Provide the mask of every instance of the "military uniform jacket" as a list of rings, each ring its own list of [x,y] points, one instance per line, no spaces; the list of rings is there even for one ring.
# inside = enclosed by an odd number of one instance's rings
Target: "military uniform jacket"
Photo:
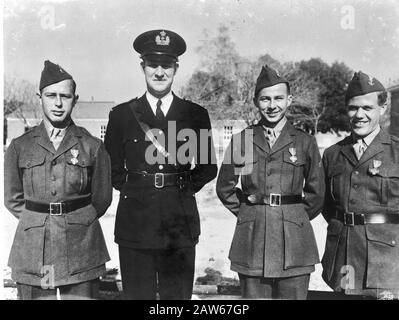
[[[174,95],[172,103],[164,121],[157,120],[144,94],[140,99],[134,99],[113,108],[109,115],[109,121],[105,138],[105,145],[111,157],[113,186],[120,191],[120,199],[117,211],[115,230],[115,241],[120,245],[133,248],[152,249],[159,249],[189,247],[197,244],[200,231],[200,224],[195,195],[204,185],[216,177],[217,170],[212,139],[208,137],[199,141],[201,128],[207,132],[211,127],[208,112],[203,108],[191,102],[181,99]],[[191,182],[183,187],[169,186],[158,188],[153,185],[144,185],[136,175],[137,180],[131,176],[128,180],[128,173],[138,172],[145,173],[175,173],[191,171]],[[138,117],[152,129],[160,129],[160,136],[166,136],[163,145],[171,153],[176,144],[176,162],[164,157],[151,164],[146,157],[146,151],[150,148],[155,149],[151,141],[147,139],[135,116],[132,111],[132,106],[136,110]],[[192,154],[183,148],[192,142],[196,151]],[[179,151],[189,155],[185,159],[179,158]],[[192,133],[187,136],[181,134],[188,129]],[[195,163],[192,168],[190,163],[193,158]],[[199,162],[201,152],[203,156]]]
[[[72,123],[68,129],[59,147],[56,151],[51,143],[43,122],[41,124],[11,142],[5,154],[4,169],[4,186],[5,204],[9,211],[19,220],[8,263],[12,270],[12,277],[14,281],[32,285],[63,285],[85,281],[99,277],[106,270],[104,265],[109,258],[100,224],[98,220],[106,211],[111,202],[112,196],[111,174],[109,157],[101,141],[93,137],[84,129]],[[91,204],[66,214],[54,215],[26,210],[25,200],[46,203],[76,199],[90,195],[92,199]],[[72,149],[76,157],[72,156]]]
[[[347,288],[346,293],[368,294],[370,290],[377,288],[399,288],[399,224],[375,224],[346,226],[340,221],[334,218],[336,209],[358,213],[390,213],[399,214],[399,139],[388,134],[381,130],[371,143],[358,162],[353,147],[352,137],[348,137],[326,150],[323,157],[323,163],[325,170],[327,191],[323,214],[328,222],[327,237],[325,252],[322,260],[324,280],[335,290],[341,291],[341,281],[344,275],[349,272],[347,280],[343,279],[354,289]],[[380,165],[376,171],[372,170],[376,160]],[[350,268],[341,269],[346,264]]]
[[[267,277],[285,277],[314,272],[314,264],[319,262],[318,252],[312,227],[310,221],[321,211],[324,194],[324,180],[320,155],[314,138],[307,134],[294,128],[291,124],[287,122],[275,143],[270,150],[261,125],[251,126],[232,139],[241,139],[241,146],[237,148],[235,143],[231,142],[225,154],[225,158],[220,170],[217,182],[217,193],[221,201],[231,212],[237,216],[237,223],[229,255],[231,262],[231,269],[243,274]],[[272,207],[268,205],[248,204],[241,199],[250,194],[267,194],[276,193],[283,195],[305,195],[301,203]],[[248,143],[253,143],[253,157],[244,157],[245,161],[237,161],[234,155],[238,153],[245,154],[245,132],[249,129],[253,130]],[[292,157],[289,148],[296,148],[296,159]],[[242,189],[236,187],[240,177]]]

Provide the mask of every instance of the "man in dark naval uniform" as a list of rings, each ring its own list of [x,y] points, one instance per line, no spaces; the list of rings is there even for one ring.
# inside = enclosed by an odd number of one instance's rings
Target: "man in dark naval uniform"
[[[327,149],[323,157],[327,187],[325,204],[323,214],[328,222],[327,237],[325,251],[322,261],[323,269],[323,278],[333,290],[345,294],[347,299],[352,295],[358,295],[368,298],[398,298],[399,290],[399,138],[390,135],[380,127],[380,120],[387,108],[387,93],[384,86],[375,78],[360,71],[355,73],[348,86],[345,99],[352,133],[348,137]]]
[[[109,121],[105,138],[105,145],[111,157],[113,187],[120,191],[120,199],[116,215],[115,240],[118,244],[123,288],[125,299],[155,299],[158,292],[160,299],[190,299],[192,293],[196,244],[200,233],[200,222],[195,195],[205,184],[214,179],[217,173],[213,144],[210,131],[211,127],[208,112],[203,108],[191,102],[179,98],[170,90],[178,67],[178,56],[184,53],[186,49],[185,41],[176,33],[166,30],[152,30],[139,35],[133,43],[133,47],[141,56],[141,64],[148,91],[140,98],[115,106],[109,114]]]
[[[267,66],[262,68],[256,83],[254,102],[261,115],[261,120],[257,125],[251,126],[233,137],[220,170],[217,182],[217,194],[222,202],[238,219],[230,251],[231,269],[239,274],[243,298],[306,299],[310,275],[319,259],[315,238],[310,221],[320,213],[323,204],[324,192],[324,180],[320,154],[314,137],[294,128],[286,119],[285,114],[292,100],[288,81],[281,76],[277,71]],[[241,177],[241,189],[236,186]],[[239,154],[245,155],[242,159]]]
[[[5,154],[4,169],[4,194],[6,207],[19,220],[8,263],[12,270],[12,278],[17,284],[19,298],[24,300],[47,299],[56,299],[58,289],[62,299],[85,299],[98,298],[98,278],[105,273],[105,264],[109,257],[101,227],[98,219],[105,213],[112,200],[111,169],[109,157],[101,140],[94,137],[84,128],[76,126],[70,116],[78,98],[75,92],[76,84],[71,75],[58,65],[45,60],[45,66],[42,72],[38,94],[43,111],[43,120],[39,126],[33,128],[11,142]]]

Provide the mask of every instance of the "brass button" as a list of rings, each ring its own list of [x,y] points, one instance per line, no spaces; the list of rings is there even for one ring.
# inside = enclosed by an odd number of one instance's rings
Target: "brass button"
[[[164,168],[163,165],[159,165],[159,169],[162,170]]]
[[[397,241],[393,240],[390,242],[394,245],[397,243],[395,242]]]
[[[354,171],[354,174],[357,175],[360,173],[358,171]]]
[[[138,140],[136,139],[132,140],[136,143]]]
[[[161,130],[159,130],[159,135],[162,135],[163,133],[163,131]]]

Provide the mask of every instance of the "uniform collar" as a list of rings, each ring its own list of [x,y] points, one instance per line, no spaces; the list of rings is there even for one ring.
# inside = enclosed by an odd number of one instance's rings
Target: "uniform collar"
[[[364,142],[367,146],[368,147],[379,133],[381,130],[380,125],[378,125],[378,127],[372,132],[368,135],[366,137],[362,138]],[[353,143],[356,143],[358,139],[361,139],[358,136],[357,138],[354,134],[352,135]]]
[[[152,95],[147,91],[145,95],[148,102],[155,116],[156,114],[156,105],[159,99],[160,100],[162,101],[161,109],[163,112],[165,116],[166,116],[169,110],[173,100],[173,96],[172,91],[171,91],[163,97],[161,99],[157,98]]]
[[[277,124],[274,128],[271,128],[264,125],[262,125],[263,128],[267,130],[268,129],[273,130],[275,134],[276,139],[278,138],[285,125],[287,122],[287,118],[285,117],[283,117]]]
[[[69,121],[67,126],[64,128],[55,128],[48,120],[44,118],[43,120],[44,126],[48,135],[49,138],[51,139],[53,132],[57,131],[55,130],[60,130],[60,131],[57,135],[57,137],[61,139],[65,136],[66,132],[70,125],[71,125],[72,121]]]

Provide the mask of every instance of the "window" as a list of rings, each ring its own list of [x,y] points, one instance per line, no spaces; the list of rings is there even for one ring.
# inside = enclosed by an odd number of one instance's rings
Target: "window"
[[[232,136],[233,128],[233,126],[224,126],[224,131],[223,129],[224,135],[223,133],[224,140],[230,140]]]
[[[100,130],[100,139],[104,141],[105,133],[106,133],[107,125],[101,125]]]

